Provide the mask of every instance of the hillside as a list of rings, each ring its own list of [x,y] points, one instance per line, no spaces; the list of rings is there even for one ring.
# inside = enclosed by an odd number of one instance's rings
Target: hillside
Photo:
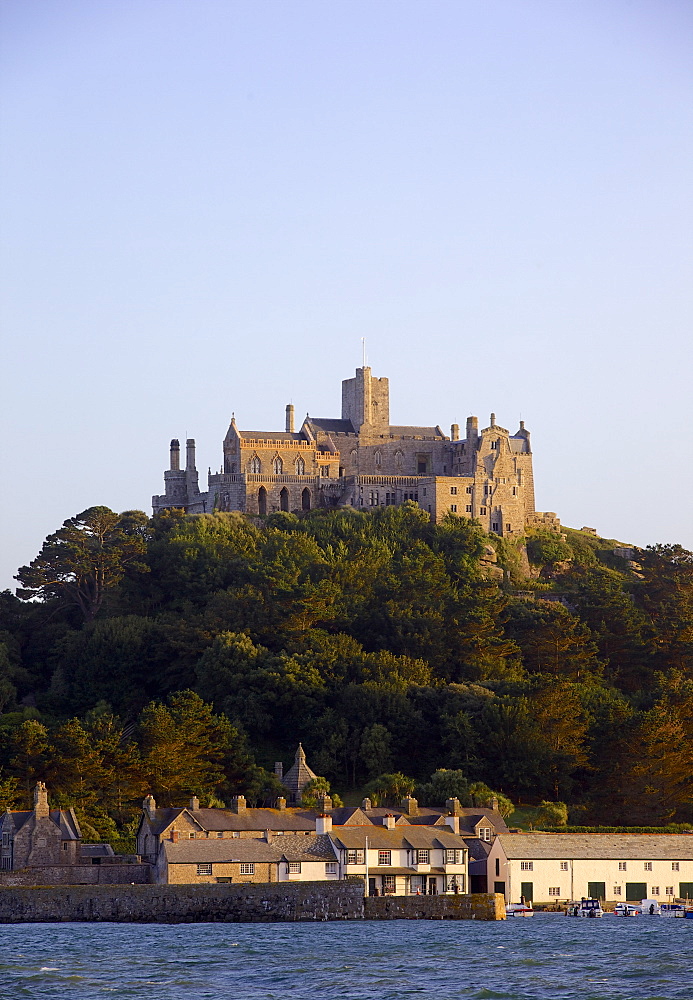
[[[93,832],[118,840],[146,789],[171,802],[195,792],[211,803],[241,790],[257,801],[274,794],[273,761],[290,760],[300,739],[314,768],[343,793],[394,771],[408,777],[423,797],[437,794],[430,778],[439,768],[457,772],[459,788],[488,786],[522,803],[558,798],[570,804],[570,823],[647,824],[693,820],[693,556],[676,545],[639,550],[583,531],[535,532],[513,544],[455,516],[435,526],[414,503],[364,513],[349,509],[252,518],[236,513],[185,516],[175,510],[156,517],[91,508],[50,537],[32,565],[19,571],[24,601],[5,591],[0,601],[0,799],[22,803],[36,778],[46,779],[57,801],[75,803]]]

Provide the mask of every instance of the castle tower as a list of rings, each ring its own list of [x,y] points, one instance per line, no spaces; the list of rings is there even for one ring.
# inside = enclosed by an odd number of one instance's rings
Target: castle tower
[[[370,366],[356,369],[355,378],[342,381],[342,419],[350,421],[357,432],[385,433],[389,428],[389,380],[385,378],[376,378],[372,376]]]

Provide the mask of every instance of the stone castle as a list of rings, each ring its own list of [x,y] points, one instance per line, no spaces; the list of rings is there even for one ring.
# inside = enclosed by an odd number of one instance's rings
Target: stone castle
[[[319,507],[353,507],[362,509],[413,501],[437,523],[448,514],[477,519],[486,530],[505,536],[520,535],[531,522],[555,523],[555,515],[537,515],[535,505],[530,435],[522,421],[514,435],[497,424],[493,413],[488,426],[480,430],[476,416],[468,417],[464,437],[460,437],[459,426],[453,423],[448,437],[439,426],[402,426],[390,424],[388,378],[375,378],[365,365],[342,384],[342,411],[340,420],[306,417],[298,431],[294,427],[294,406],[287,405],[285,431],[239,431],[234,416],[223,442],[223,465],[217,474],[209,471],[207,492],[200,492],[195,464],[195,440],[187,439],[185,469],[181,468],[179,440],[171,440],[169,470],[164,472],[165,494],[152,497],[154,514],[168,508],[183,508],[187,512],[238,511],[259,515],[282,511],[300,512]]]

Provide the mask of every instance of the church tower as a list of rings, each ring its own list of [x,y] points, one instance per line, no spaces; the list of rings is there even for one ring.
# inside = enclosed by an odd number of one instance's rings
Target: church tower
[[[389,432],[389,380],[385,378],[376,378],[372,376],[370,366],[356,369],[355,378],[342,381],[342,420],[349,420],[357,433],[366,433],[381,434]]]

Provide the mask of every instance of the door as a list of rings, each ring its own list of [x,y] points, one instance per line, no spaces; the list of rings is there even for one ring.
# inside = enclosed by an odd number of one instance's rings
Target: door
[[[626,883],[626,900],[633,902],[640,902],[642,899],[647,898],[647,883]]]
[[[429,883],[428,894],[433,895],[437,895],[437,878],[429,878]]]
[[[605,900],[605,882],[588,882],[588,897],[600,900]]]
[[[679,885],[679,897],[685,899],[693,899],[693,882],[680,882]]]
[[[505,881],[494,881],[494,893],[499,893],[505,895]]]
[[[375,877],[369,877],[369,896],[376,896],[376,881]]]
[[[521,895],[527,903],[533,901],[533,882],[521,882]]]

